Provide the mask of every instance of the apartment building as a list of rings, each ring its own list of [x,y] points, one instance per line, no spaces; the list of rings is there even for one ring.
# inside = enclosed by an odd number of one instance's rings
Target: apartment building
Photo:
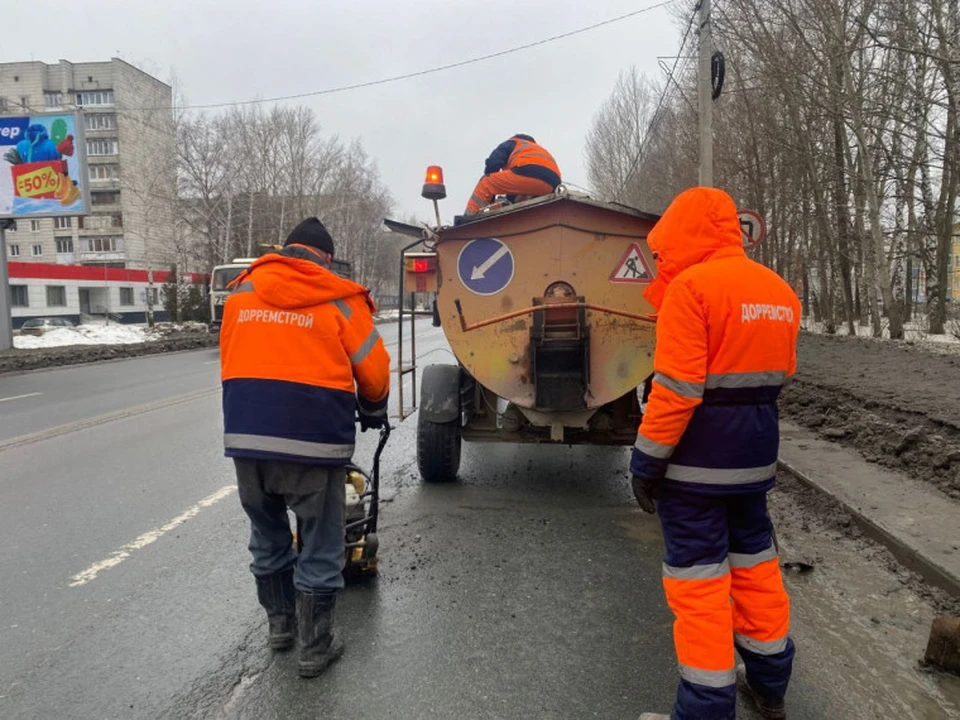
[[[83,217],[60,217],[53,219],[26,219],[18,221],[17,228],[7,232],[7,252],[11,261],[87,265],[118,268],[165,268],[170,257],[173,200],[176,189],[175,148],[171,86],[115,57],[108,62],[74,63],[62,59],[55,65],[37,61],[0,64],[0,116],[77,110],[83,127],[89,171],[90,215]]]

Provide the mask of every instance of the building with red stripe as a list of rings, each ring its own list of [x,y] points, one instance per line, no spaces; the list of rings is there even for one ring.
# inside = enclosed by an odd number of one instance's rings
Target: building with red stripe
[[[16,262],[12,260],[9,264],[13,325],[18,329],[27,319],[42,317],[60,317],[79,322],[86,316],[101,317],[108,316],[117,321],[134,323],[146,321],[148,292],[153,296],[155,320],[167,319],[163,304],[163,286],[171,280],[169,270],[145,270],[90,266]],[[185,273],[180,280],[185,283],[205,282],[205,276],[197,273]]]

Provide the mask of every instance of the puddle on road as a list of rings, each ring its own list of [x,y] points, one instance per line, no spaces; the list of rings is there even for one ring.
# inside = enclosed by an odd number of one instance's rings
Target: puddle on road
[[[805,677],[824,694],[823,707],[832,716],[853,719],[894,718],[898,720],[960,718],[960,678],[924,670],[920,666],[933,617],[939,612],[924,587],[911,579],[908,573],[894,563],[887,550],[840,527],[833,527],[829,519],[821,523],[813,508],[800,501],[787,481],[788,492],[779,489],[770,495],[771,514],[777,526],[782,562],[800,561],[814,566],[808,573],[784,572],[792,603],[792,620],[798,647],[795,676]]]

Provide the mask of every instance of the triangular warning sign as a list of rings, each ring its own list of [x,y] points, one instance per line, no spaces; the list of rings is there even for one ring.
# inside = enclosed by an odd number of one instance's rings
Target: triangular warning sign
[[[632,243],[621,258],[610,278],[611,283],[639,283],[648,284],[653,281],[653,276],[642,253],[638,243]]]

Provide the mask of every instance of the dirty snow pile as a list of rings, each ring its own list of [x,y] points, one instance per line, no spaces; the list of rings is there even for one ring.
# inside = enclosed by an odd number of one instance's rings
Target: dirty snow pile
[[[947,333],[940,335],[930,334],[927,329],[929,323],[925,317],[904,323],[904,339],[908,342],[944,346],[958,346],[953,349],[960,349],[960,323],[955,319],[948,320]],[[827,334],[824,323],[815,321],[809,317],[804,317],[801,322],[802,329],[813,334]],[[858,337],[865,339],[874,339],[872,325],[856,325],[855,329]],[[836,325],[836,336],[848,336],[849,332],[845,323],[838,321]],[[889,324],[885,319],[882,323],[882,339],[889,339]]]
[[[81,325],[74,328],[58,328],[51,330],[40,336],[22,335],[14,338],[14,346],[18,349],[27,349],[48,348],[75,345],[109,345],[142,343],[150,339],[145,333],[143,327],[131,325],[112,324],[110,325]]]
[[[377,312],[374,317],[376,321],[381,322],[385,322],[391,320],[395,320],[399,318],[399,310],[395,309],[389,310],[384,310]]]
[[[145,329],[145,340],[161,339],[173,335],[177,335],[187,333],[208,333],[208,327],[206,323],[189,321],[180,323],[166,322],[156,323],[154,327]]]

